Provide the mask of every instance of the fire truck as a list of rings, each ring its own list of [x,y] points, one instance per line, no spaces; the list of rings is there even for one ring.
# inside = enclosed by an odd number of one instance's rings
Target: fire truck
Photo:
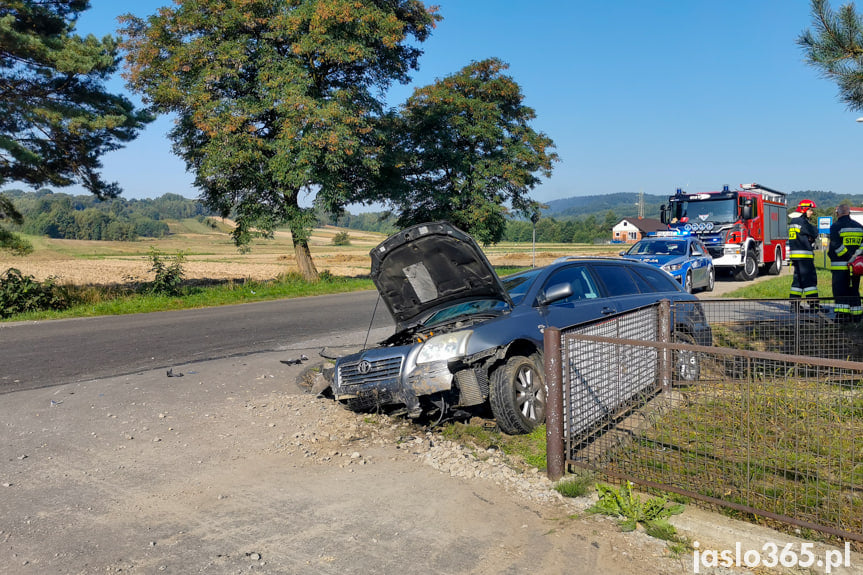
[[[686,193],[681,189],[668,199],[670,204],[661,206],[661,221],[668,226],[669,231],[682,235],[695,234],[702,240],[713,259],[714,268],[730,270],[737,279],[747,281],[754,279],[760,272],[775,275],[779,274],[786,254],[787,230],[787,200],[785,194],[758,184],[741,184],[739,190],[730,190],[726,184],[722,190],[704,193]]]

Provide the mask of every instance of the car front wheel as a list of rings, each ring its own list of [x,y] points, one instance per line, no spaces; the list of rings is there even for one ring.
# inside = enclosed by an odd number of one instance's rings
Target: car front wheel
[[[542,364],[537,354],[529,357],[515,356],[508,359],[505,364],[494,371],[491,375],[489,398],[492,410],[498,425],[502,432],[513,435],[529,433],[545,422],[546,408],[546,390]]]
[[[687,382],[698,381],[700,374],[700,359],[697,352],[686,350],[675,350],[673,356],[674,360],[674,368],[676,372],[676,379],[680,382]],[[678,343],[692,345],[696,345],[697,343],[692,335],[679,331],[675,331],[673,335],[673,342]]]

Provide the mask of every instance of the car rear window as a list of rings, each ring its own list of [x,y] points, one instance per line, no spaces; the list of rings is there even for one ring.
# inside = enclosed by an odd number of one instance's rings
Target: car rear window
[[[601,265],[594,265],[594,269],[606,287],[611,297],[636,294],[641,293],[634,278],[628,271],[625,266],[619,265]]]

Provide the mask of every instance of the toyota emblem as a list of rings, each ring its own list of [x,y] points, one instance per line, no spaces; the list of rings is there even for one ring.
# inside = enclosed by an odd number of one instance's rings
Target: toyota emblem
[[[358,372],[364,375],[369,373],[372,369],[372,365],[368,360],[363,359],[358,363],[357,368]]]

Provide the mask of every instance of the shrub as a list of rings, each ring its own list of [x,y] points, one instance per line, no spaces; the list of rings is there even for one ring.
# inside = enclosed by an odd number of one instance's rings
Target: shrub
[[[44,282],[39,282],[32,276],[24,276],[17,268],[8,268],[0,277],[0,317],[6,318],[24,312],[52,309],[56,310],[65,309],[70,304],[67,295],[63,289],[55,283],[54,278],[49,278]]]
[[[346,246],[351,245],[349,234],[345,231],[342,231],[335,234],[332,239],[332,244],[336,246]]]
[[[161,295],[175,296],[181,294],[184,275],[183,264],[185,261],[185,253],[179,250],[176,255],[172,257],[166,256],[154,248],[151,247],[149,257],[151,264],[150,271],[155,272],[155,278],[149,285],[147,291],[154,294]]]

